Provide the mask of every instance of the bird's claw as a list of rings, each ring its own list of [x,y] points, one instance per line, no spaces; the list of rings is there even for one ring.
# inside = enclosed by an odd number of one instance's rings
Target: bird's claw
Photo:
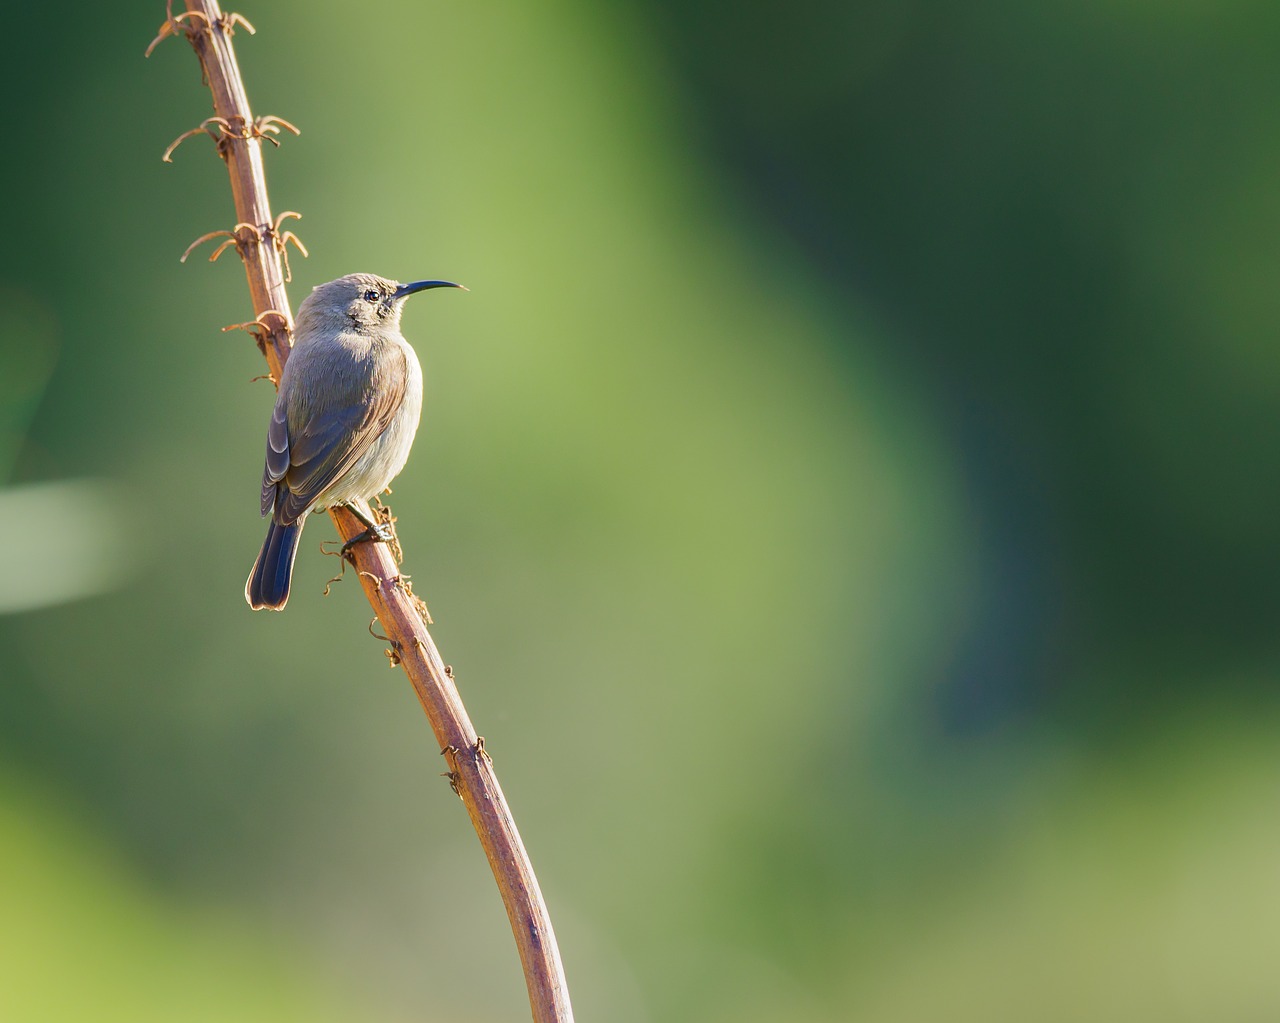
[[[396,539],[394,533],[389,523],[372,523],[364,531],[345,543],[340,550],[340,555],[347,556],[350,550],[358,544],[368,542],[378,542],[390,544]]]

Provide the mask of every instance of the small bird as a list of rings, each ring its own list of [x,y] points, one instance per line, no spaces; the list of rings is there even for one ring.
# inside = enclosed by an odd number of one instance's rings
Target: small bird
[[[349,502],[379,495],[404,467],[419,423],[423,393],[422,371],[414,350],[400,333],[400,316],[407,296],[432,288],[461,286],[448,281],[428,280],[402,284],[370,274],[350,274],[316,287],[298,309],[292,350],[283,371],[267,435],[267,451],[261,491],[261,514],[271,518],[265,541],[247,581],[244,594],[251,608],[283,610],[288,600],[293,563],[307,514],[346,504],[368,528],[343,548],[364,541],[388,541],[390,534]]]

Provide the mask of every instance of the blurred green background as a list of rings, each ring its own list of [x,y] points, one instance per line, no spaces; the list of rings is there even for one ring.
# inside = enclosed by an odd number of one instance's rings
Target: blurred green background
[[[618,3],[338,4],[245,6],[259,33],[235,37],[255,112],[291,119],[304,133],[267,154],[274,209],[302,211],[292,297],[345,272],[451,277],[473,290],[418,298],[404,318],[428,373],[425,425],[393,499],[414,582],[502,778],[552,908],[579,1019],[621,1021],[1252,1021],[1280,1019],[1280,709],[1276,696],[1280,369],[1280,9],[1273,4],[1101,2]],[[189,46],[171,40],[141,59],[164,11],[158,2],[119,9],[26,8],[9,54],[0,439],[0,673],[0,1017],[6,1020],[527,1019],[523,981],[492,879],[409,687],[365,630],[369,612],[350,576],[324,600],[326,521],[309,527],[288,612],[251,615],[241,590],[263,532],[256,500],[271,389],[251,340],[218,328],[252,316],[239,262],[176,259],[193,237],[234,222],[225,169],[201,137],[159,162],[167,142],[212,112]]]

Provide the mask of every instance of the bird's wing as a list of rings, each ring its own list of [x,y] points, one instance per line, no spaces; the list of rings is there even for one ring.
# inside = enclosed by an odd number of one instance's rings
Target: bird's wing
[[[285,485],[278,493],[277,518],[284,523],[292,522],[348,471],[385,430],[404,401],[408,374],[404,352],[391,347],[383,358],[371,360],[355,374],[331,374],[326,383],[332,400],[310,415],[284,415],[288,453],[287,464],[280,478]],[[269,443],[267,473],[273,472]]]
[[[268,431],[266,459],[263,474],[261,494],[261,512],[264,517],[271,511],[276,496],[277,484],[285,475],[289,467],[290,451],[286,406],[283,396],[278,396],[273,411]]]

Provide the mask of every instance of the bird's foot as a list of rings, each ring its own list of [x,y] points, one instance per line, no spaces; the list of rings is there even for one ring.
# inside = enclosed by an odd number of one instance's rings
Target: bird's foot
[[[353,547],[361,543],[370,542],[379,542],[389,544],[395,542],[395,534],[389,523],[370,523],[363,532],[344,543],[339,553],[345,557]]]

